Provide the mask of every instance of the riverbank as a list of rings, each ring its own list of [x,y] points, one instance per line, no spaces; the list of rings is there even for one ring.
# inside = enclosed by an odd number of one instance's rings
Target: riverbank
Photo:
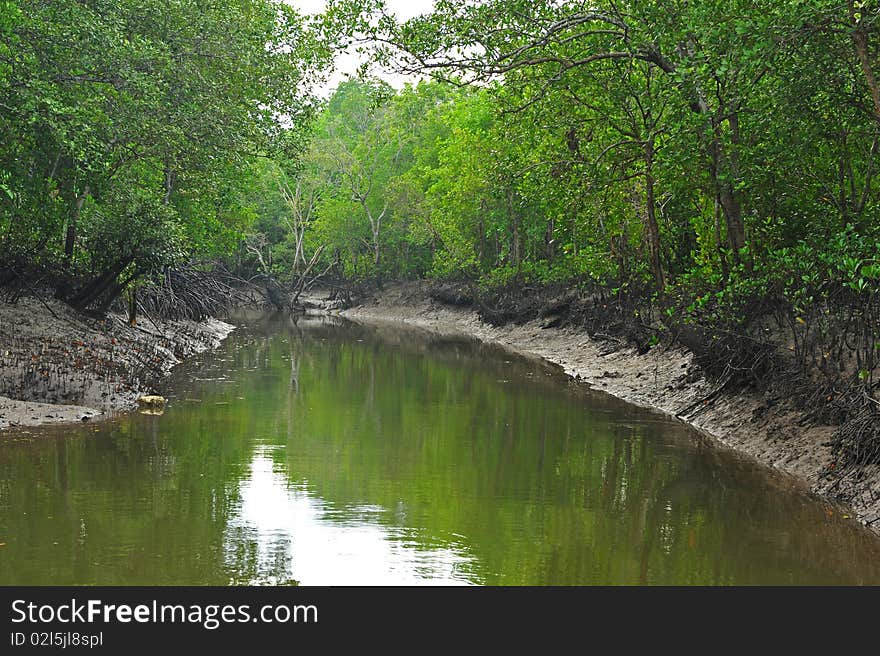
[[[351,319],[398,321],[443,333],[465,334],[482,340],[495,342],[523,353],[535,355],[562,366],[570,376],[626,401],[675,416],[722,444],[790,476],[817,495],[836,501],[845,500],[853,517],[880,534],[880,467],[866,467],[856,476],[829,478],[822,475],[834,463],[830,442],[836,427],[805,424],[801,413],[779,401],[748,392],[726,392],[713,396],[715,386],[707,380],[693,362],[693,354],[683,347],[656,346],[643,354],[621,342],[594,339],[581,330],[565,327],[550,327],[545,319],[495,327],[482,321],[475,310],[462,306],[445,304],[431,298],[429,284],[416,282],[390,286],[341,314]]]
[[[130,326],[123,316],[111,314],[104,319],[89,318],[52,299],[26,297],[13,304],[0,303],[0,430],[11,427],[89,420],[134,408],[140,395],[158,392],[161,381],[174,366],[191,355],[217,347],[233,329],[232,325],[212,318],[203,322],[140,319],[137,326]]]

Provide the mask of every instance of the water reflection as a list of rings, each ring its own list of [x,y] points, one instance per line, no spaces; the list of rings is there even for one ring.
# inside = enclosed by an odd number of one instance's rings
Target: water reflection
[[[182,367],[166,390],[169,402],[163,416],[126,415],[112,422],[5,433],[0,444],[0,584],[114,585],[337,584],[859,584],[880,582],[880,540],[775,475],[707,444],[679,424],[573,384],[556,368],[466,339],[452,339],[384,326],[248,316],[224,347]]]
[[[263,584],[276,585],[294,582],[304,585],[470,585],[468,570],[471,558],[454,546],[426,548],[414,540],[410,530],[400,527],[385,527],[380,522],[385,509],[373,506],[354,506],[338,510],[309,491],[305,484],[291,485],[284,473],[278,473],[264,446],[255,451],[248,477],[240,483],[240,509],[230,520],[226,541],[227,564],[231,571],[239,568],[243,546],[255,545],[252,570],[254,578],[233,581],[239,584]]]

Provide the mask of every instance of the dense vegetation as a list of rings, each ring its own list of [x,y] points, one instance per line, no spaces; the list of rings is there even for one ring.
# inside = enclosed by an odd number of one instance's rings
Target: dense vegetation
[[[310,145],[293,167],[276,162],[263,172],[261,198],[268,199],[256,227],[278,273],[301,272],[312,257],[350,279],[379,282],[390,277],[430,277],[464,284],[438,292],[446,300],[474,302],[488,320],[504,321],[557,312],[598,332],[623,334],[644,349],[669,336],[688,344],[722,387],[746,384],[768,389],[769,402],[792,396],[817,419],[851,423],[840,435],[840,465],[877,458],[880,452],[876,398],[880,314],[880,182],[875,168],[880,137],[880,87],[876,78],[879,11],[875,3],[804,0],[793,2],[556,2],[444,0],[430,14],[398,24],[375,3],[336,3],[328,24],[356,26],[364,41],[380,44],[375,55],[404,71],[427,74],[434,78],[396,92],[381,81],[362,79],[340,85],[315,122]]]
[[[48,0],[6,0],[0,4],[0,281],[19,291],[23,285],[51,285],[57,297],[80,309],[105,310],[129,285],[163,272],[166,267],[193,257],[230,252],[253,214],[244,199],[253,161],[281,136],[280,115],[296,122],[309,112],[309,104],[299,91],[300,82],[321,62],[321,49],[309,44],[301,19],[286,4],[267,0],[88,0],[64,2]]]
[[[879,7],[865,0],[709,0],[556,2],[436,0],[432,13],[401,23],[385,13],[380,0],[338,0],[310,27],[287,5],[263,0],[157,2],[153,0],[4,1],[0,9],[0,280],[51,281],[56,295],[79,308],[106,309],[126,288],[169,275],[169,268],[197,257],[220,256],[242,276],[278,280],[296,295],[317,276],[377,285],[391,278],[430,277],[456,285],[444,297],[476,303],[487,319],[498,321],[553,314],[604,333],[623,335],[644,349],[672,337],[690,346],[721,387],[745,383],[771,389],[771,398],[794,397],[818,419],[845,422],[839,442],[840,465],[880,459],[880,403],[876,400],[880,313],[880,182],[876,164],[880,144]],[[345,82],[315,111],[302,92],[304,79],[325,63],[332,49],[353,40],[370,46],[375,60],[427,78],[400,91],[369,77]]]

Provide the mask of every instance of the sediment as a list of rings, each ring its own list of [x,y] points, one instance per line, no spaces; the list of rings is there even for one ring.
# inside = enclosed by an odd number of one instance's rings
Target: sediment
[[[174,366],[191,355],[216,347],[234,329],[231,325],[215,319],[203,321],[173,321],[142,318],[132,327],[122,315],[111,314],[102,319],[89,318],[54,300],[24,297],[14,304],[0,303],[0,429],[51,423],[92,420],[135,407],[137,397],[158,391],[162,380]]]

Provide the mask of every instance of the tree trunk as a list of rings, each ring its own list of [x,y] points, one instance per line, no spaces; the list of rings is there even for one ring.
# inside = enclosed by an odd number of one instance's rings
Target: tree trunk
[[[649,248],[649,254],[651,269],[658,289],[661,293],[665,290],[666,282],[661,259],[661,245],[659,229],[656,219],[656,207],[653,170],[654,146],[653,138],[649,138],[645,144],[645,149],[644,153],[645,163],[646,201],[645,214]]]
[[[382,278],[380,269],[381,259],[380,227],[378,221],[373,225],[372,232],[373,259],[375,278],[378,288],[382,289]]]
[[[125,279],[107,287],[110,290],[102,293],[104,297],[101,303],[97,309],[97,313],[101,315],[106,314],[114,301],[118,298],[140,273],[137,271]],[[102,294],[99,294],[97,298]]]
[[[76,198],[74,210],[68,223],[65,242],[64,261],[63,267],[66,272],[68,270],[74,254],[76,237],[79,218],[86,198],[89,192],[89,186],[86,184],[83,194]]]
[[[71,306],[80,311],[84,310],[108,290],[122,271],[134,261],[134,256],[129,256],[128,258],[112,266],[97,278],[87,285],[74,296],[67,301]]]
[[[377,284],[381,289],[382,285],[382,281],[379,267],[381,262],[381,244],[380,237],[381,225],[388,208],[386,203],[378,217],[374,217],[366,201],[366,196],[361,196],[359,200],[368,218],[371,229],[373,256],[374,270]]]
[[[175,178],[175,173],[167,163],[164,168],[164,188],[163,205],[167,206],[170,204]]]
[[[871,96],[874,112],[874,119],[880,124],[880,90],[871,65],[867,31],[862,22],[862,16],[857,17],[854,0],[848,0],[847,4],[851,23],[853,27],[852,38],[856,53]]]
[[[486,259],[486,254],[487,246],[486,241],[485,218],[487,207],[486,199],[480,199],[480,209],[478,229],[479,233],[479,254],[478,259],[480,271],[484,267]]]
[[[724,182],[720,184],[719,192],[719,196],[727,228],[729,245],[732,251],[734,262],[739,265],[741,259],[740,251],[745,245],[745,237],[744,226],[741,207],[735,192],[729,183]]]
[[[738,265],[740,261],[740,251],[745,245],[745,233],[741,207],[733,183],[736,167],[733,166],[722,145],[717,124],[709,147],[711,164],[710,169],[711,176],[726,224],[728,243],[731,250],[734,263]]]
[[[90,188],[87,183],[82,194],[77,196],[72,214],[68,222],[65,239],[65,246],[62,267],[63,280],[58,286],[55,293],[55,297],[60,300],[64,300],[70,295],[71,289],[71,283],[69,278],[73,257],[74,257],[78,223],[82,208],[87,197],[90,192]]]
[[[707,117],[712,132],[709,139],[708,148],[710,174],[715,191],[719,200],[726,224],[728,241],[735,265],[740,263],[740,251],[745,245],[745,233],[741,206],[734,188],[735,181],[738,177],[738,160],[735,153],[727,153],[723,147],[720,130],[724,115],[724,111],[718,111],[713,117],[706,94],[702,88],[696,87],[696,102],[691,108]],[[737,111],[731,111],[727,118],[731,131],[734,145],[739,142],[739,127]]]
[[[374,242],[374,265],[377,287],[381,290],[383,285],[380,267],[381,245],[376,234]]]
[[[618,270],[618,278],[620,283],[624,282],[629,276],[627,257],[627,251],[629,239],[627,225],[624,221],[622,228],[622,233],[616,237],[612,235],[612,243],[616,240],[617,246],[616,246]]]
[[[716,191],[714,206],[714,226],[716,245],[718,253],[724,282],[727,283],[730,274],[728,262],[724,250],[721,229],[721,216],[722,212],[720,198]]]
[[[513,199],[513,189],[507,188],[507,200],[508,212],[512,225],[511,261],[519,273],[521,269],[521,246],[519,216],[515,209]]]
[[[128,319],[129,325],[133,327],[137,325],[137,299],[136,288],[132,288],[129,293],[128,306]]]
[[[728,210],[727,214],[728,230],[728,235],[733,249],[739,262],[740,250],[746,246],[745,228],[742,211],[735,185],[740,176],[738,147],[740,142],[740,135],[738,113],[735,109],[729,112],[727,119],[731,132],[731,142],[733,147],[726,153],[722,150],[722,155],[727,163],[727,167],[729,176],[724,186],[725,192],[728,196]]]

